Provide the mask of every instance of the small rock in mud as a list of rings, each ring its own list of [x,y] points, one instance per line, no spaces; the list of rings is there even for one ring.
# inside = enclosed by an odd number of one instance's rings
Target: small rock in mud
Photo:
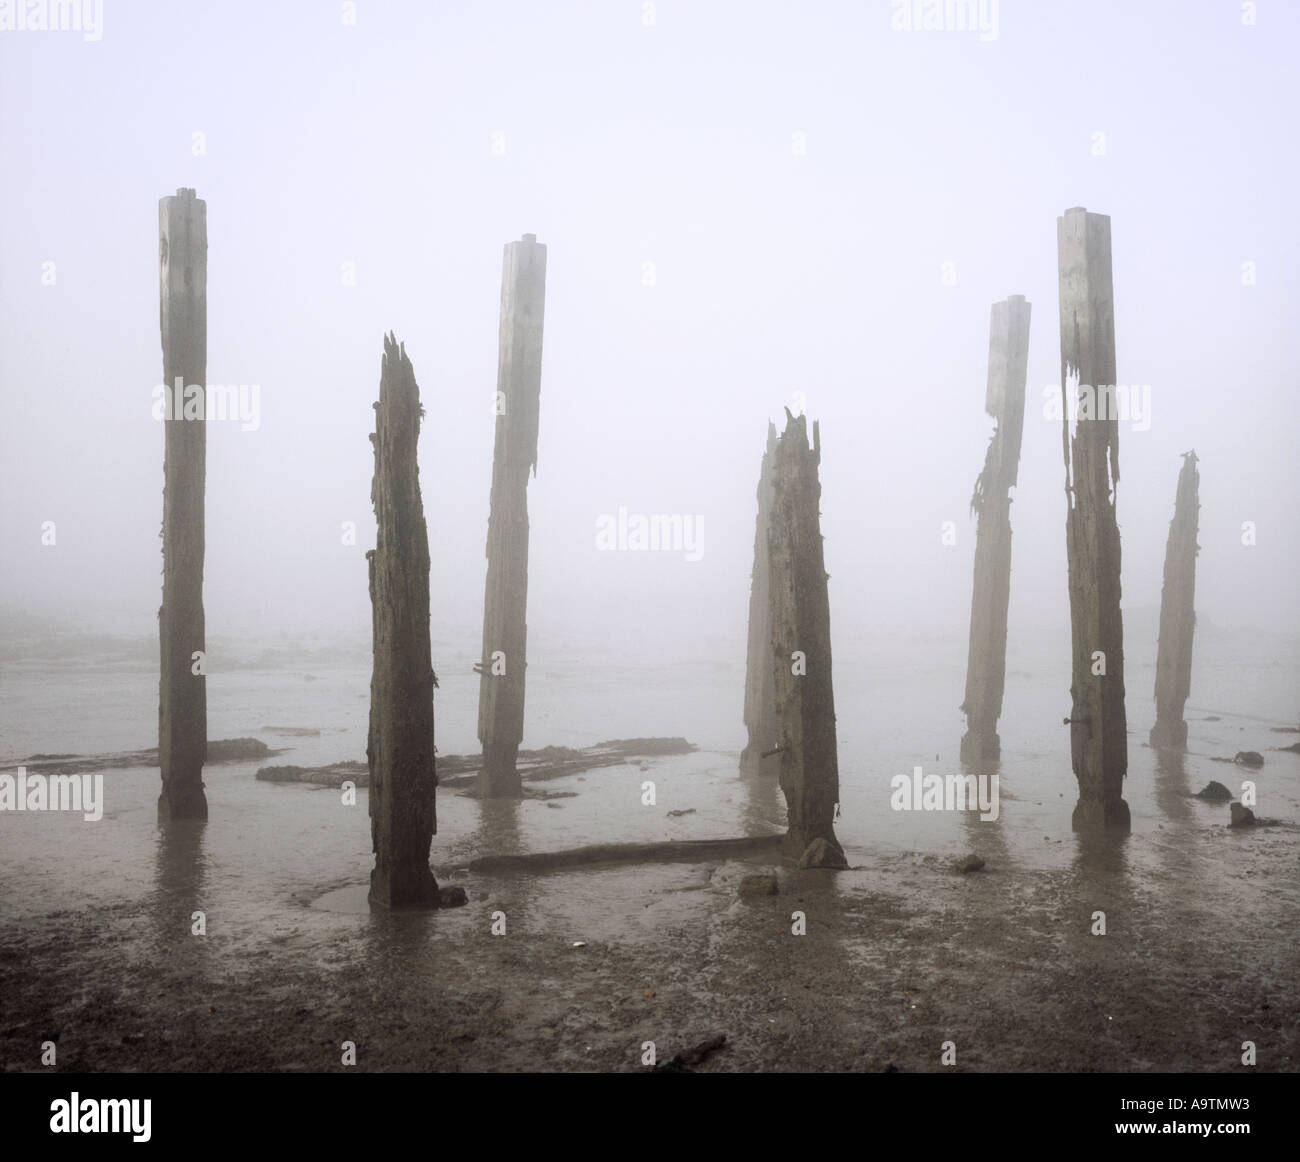
[[[1243,827],[1256,825],[1257,821],[1253,811],[1237,802],[1231,802],[1230,807],[1231,817],[1229,827]]]
[[[690,1072],[693,1066],[701,1064],[713,1053],[725,1047],[727,1038],[725,1034],[718,1034],[694,1047],[674,1055],[668,1062],[655,1066],[652,1071],[673,1073]]]
[[[1231,800],[1232,792],[1225,786],[1217,781],[1211,780],[1201,791],[1196,793],[1194,797],[1209,801],[1224,802]]]
[[[842,850],[828,842],[825,838],[818,837],[812,840],[804,851],[798,863],[799,868],[818,868],[842,870],[848,866]]]
[[[1220,716],[1207,716],[1202,720],[1209,722],[1216,722],[1222,720]]]
[[[693,809],[685,809],[671,810],[667,813],[669,817],[680,817],[691,814],[696,813],[696,809],[692,808]]]
[[[439,902],[441,907],[447,908],[463,906],[468,903],[468,898],[464,888],[457,885],[449,885],[439,888]]]
[[[1258,752],[1254,751],[1238,751],[1234,757],[1234,762],[1245,766],[1257,768],[1264,766],[1263,756]]]
[[[742,878],[739,885],[739,896],[743,898],[761,896],[773,896],[778,894],[779,888],[777,877],[773,874],[752,874]]]
[[[986,866],[984,858],[972,853],[954,865],[954,870],[960,873],[965,874],[982,870]]]
[[[1300,754],[1300,742],[1298,742],[1290,745],[1290,746],[1278,748],[1273,748],[1281,751]]]

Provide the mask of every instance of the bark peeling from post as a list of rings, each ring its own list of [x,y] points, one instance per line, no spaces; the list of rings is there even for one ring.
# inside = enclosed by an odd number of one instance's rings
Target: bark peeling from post
[[[518,798],[523,793],[516,763],[524,722],[528,540],[527,486],[530,473],[536,473],[547,250],[533,235],[524,235],[521,241],[507,243],[504,254],[500,322],[496,428],[487,551],[488,558],[477,735],[484,751],[478,786],[480,797]]]
[[[1120,576],[1120,539],[1114,499],[1119,479],[1118,416],[1114,406],[1115,364],[1114,312],[1110,217],[1073,207],[1057,220],[1063,441],[1067,503],[1066,535],[1072,627],[1072,709],[1069,719],[1072,762],[1080,790],[1072,818],[1074,828],[1128,830],[1131,816],[1123,795],[1127,753]],[[1071,382],[1077,385],[1080,416],[1072,434],[1069,426],[1075,409],[1067,397]]]
[[[788,829],[783,848],[786,857],[800,860],[801,866],[841,868],[848,866],[832,827],[839,793],[829,622],[828,576],[825,570],[819,508],[821,489],[819,480],[820,444],[818,424],[813,425],[813,446],[809,449],[805,416],[793,417],[787,409],[787,425],[775,448],[772,461],[773,496],[768,543],[773,681],[780,753],[780,785],[787,801]]]
[[[1190,692],[1193,638],[1195,622],[1195,581],[1199,511],[1199,480],[1198,459],[1194,450],[1185,454],[1178,480],[1174,518],[1171,522],[1164,568],[1155,690],[1157,719],[1149,738],[1151,746],[1186,751],[1187,727],[1183,717],[1185,704]]]
[[[374,857],[369,898],[372,905],[388,908],[439,907],[438,888],[429,865],[431,838],[436,831],[433,693],[434,677],[431,661],[429,591],[430,555],[418,475],[417,442],[423,412],[412,364],[392,334],[386,336],[375,431],[371,436],[375,463],[371,497],[377,520],[376,548],[367,554],[373,625],[373,664],[367,756],[370,777],[369,806]]]
[[[994,304],[991,311],[989,359],[985,409],[996,421],[983,469],[976,482],[970,510],[978,514],[967,675],[962,710],[967,718],[967,731],[961,741],[961,759],[970,763],[998,759],[1001,745],[996,729],[1003,703],[1011,563],[1010,488],[1016,484],[1023,427],[1030,314],[1031,306],[1021,295]]]
[[[206,204],[185,188],[159,200],[160,322],[165,393],[171,400],[178,380],[184,389],[197,389],[190,402],[198,406],[176,413],[169,405],[164,419],[163,596],[160,611],[160,664],[159,748],[162,788],[158,804],[158,819],[207,819],[208,811],[202,778],[207,746],[205,628],[203,581],[205,553],[206,361]]]
[[[747,666],[743,721],[747,729],[747,744],[741,756],[740,769],[745,774],[775,773],[780,766],[775,755],[763,756],[775,749],[777,732],[774,689],[770,658],[772,637],[769,586],[768,535],[772,505],[772,467],[777,438],[774,424],[769,423],[765,451],[761,462],[757,494],[757,514],[748,626]]]

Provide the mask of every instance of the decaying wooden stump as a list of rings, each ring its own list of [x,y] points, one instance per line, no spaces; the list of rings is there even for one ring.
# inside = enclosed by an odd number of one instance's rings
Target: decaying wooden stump
[[[417,446],[422,410],[412,364],[392,334],[385,341],[375,433],[370,436],[376,458],[371,497],[377,520],[377,547],[367,554],[373,625],[373,664],[367,756],[370,777],[369,808],[375,864],[371,874],[370,903],[382,907],[439,907],[438,888],[429,865],[431,838],[436,830],[433,696],[434,676],[431,662],[429,590],[430,557],[418,475]]]
[[[985,409],[997,422],[971,502],[971,511],[978,514],[967,675],[963,710],[967,718],[967,733],[962,737],[960,753],[963,761],[976,762],[1000,757],[1000,741],[996,729],[1003,703],[1011,563],[1010,488],[1016,484],[1023,426],[1030,314],[1030,304],[1018,294],[992,306]]]
[[[772,503],[772,464],[777,438],[774,424],[769,423],[766,448],[761,462],[757,492],[757,516],[749,614],[744,720],[748,735],[747,744],[741,756],[740,767],[743,773],[775,773],[779,766],[774,754],[765,760],[762,755],[775,749],[777,730],[771,659],[771,616],[769,588],[768,535]]]
[[[522,238],[505,246],[501,301],[496,429],[487,552],[488,558],[480,680],[478,735],[484,752],[478,787],[482,797],[518,797],[522,791],[516,761],[524,724],[528,542],[527,483],[536,470],[547,250],[532,234]]]
[[[1185,453],[1178,480],[1174,518],[1171,522],[1164,568],[1155,692],[1157,719],[1149,738],[1151,746],[1186,750],[1187,726],[1183,718],[1185,704],[1190,692],[1193,636],[1195,623],[1195,588],[1199,503],[1199,474],[1195,450]]]
[[[768,542],[773,680],[780,760],[780,785],[787,801],[788,827],[783,852],[805,866],[842,868],[848,865],[832,828],[839,790],[830,640],[828,590],[820,528],[819,427],[813,426],[813,447],[808,446],[805,416],[792,417],[787,409],[787,425],[774,450],[772,464],[773,493]]]
[[[1131,817],[1123,793],[1127,754],[1120,577],[1120,539],[1113,493],[1119,482],[1118,417],[1114,404],[1115,372],[1114,312],[1110,218],[1074,207],[1058,219],[1058,244],[1063,451],[1066,470],[1068,576],[1072,624],[1072,710],[1069,718],[1072,761],[1080,796],[1072,816],[1074,828],[1128,829]],[[1069,426],[1075,409],[1067,395],[1074,383],[1080,415],[1072,435]]]
[[[206,755],[206,657],[203,582],[205,551],[206,362],[206,204],[190,189],[179,189],[176,195],[159,199],[161,318],[165,400],[169,401],[164,420],[163,595],[160,613],[160,665],[159,748],[162,788],[158,804],[159,820],[208,818],[202,774]]]

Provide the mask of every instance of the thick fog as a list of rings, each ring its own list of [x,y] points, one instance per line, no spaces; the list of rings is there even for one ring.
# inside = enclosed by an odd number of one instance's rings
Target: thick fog
[[[1297,293],[1294,6],[1224,2],[983,3],[984,30],[905,31],[889,1],[808,5],[742,2],[147,4],[104,1],[97,33],[0,31],[0,366],[5,422],[0,427],[0,600],[9,630],[38,618],[123,633],[152,633],[160,598],[163,425],[151,417],[159,382],[158,198],[191,186],[208,205],[208,383],[258,385],[256,423],[208,426],[206,610],[209,636],[262,639],[286,633],[365,638],[371,625],[364,553],[374,544],[371,433],[385,331],[403,341],[422,389],[421,480],[430,533],[434,638],[477,652],[481,633],[503,244],[532,232],[548,249],[539,457],[530,491],[529,653],[743,659],[759,465],[768,423],[801,406],[821,424],[823,529],[836,655],[870,656],[875,640],[965,642],[975,530],[967,507],[994,423],[984,412],[991,303],[1021,293],[1033,303],[1022,461],[1014,495],[1011,636],[1069,644],[1060,412],[1045,413],[1045,389],[1060,390],[1055,219],[1074,205],[1112,216],[1118,382],[1149,387],[1143,414],[1121,419],[1119,441],[1124,607],[1153,631],[1181,451],[1202,458],[1197,610],[1202,624],[1294,632],[1297,622]],[[702,518],[697,553],[599,551],[598,520],[627,512]]]

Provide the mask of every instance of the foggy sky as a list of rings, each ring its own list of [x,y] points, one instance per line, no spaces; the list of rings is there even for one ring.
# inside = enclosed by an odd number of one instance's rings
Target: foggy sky
[[[1219,625],[1297,628],[1297,482],[1296,7],[1261,1],[1257,27],[1243,27],[1238,2],[999,3],[996,34],[892,31],[890,2],[813,4],[658,0],[651,25],[639,0],[543,4],[359,3],[350,27],[337,3],[105,3],[102,40],[55,32],[0,32],[0,547],[0,606],[127,632],[152,633],[160,597],[163,429],[149,414],[160,375],[157,199],[190,186],[208,203],[208,382],[260,385],[260,428],[208,427],[206,612],[209,635],[369,633],[365,551],[374,544],[371,444],[384,332],[393,329],[412,360],[428,414],[420,439],[421,482],[430,535],[433,624],[476,647],[481,630],[503,244],[531,232],[549,247],[538,470],[530,486],[530,642],[579,639],[593,649],[743,656],[758,467],[767,428],[801,392],[822,433],[823,526],[836,651],[870,651],[873,634],[965,638],[975,534],[967,506],[994,422],[983,412],[991,302],[1022,293],[1033,303],[1022,461],[1014,495],[1011,633],[1056,632],[1068,657],[1061,424],[1043,417],[1043,389],[1059,382],[1055,219],[1073,205],[1112,216],[1118,381],[1151,385],[1150,429],[1119,426],[1124,610],[1156,607],[1181,451],[1202,457],[1198,616]],[[703,516],[703,554],[596,551],[597,520],[619,509]],[[341,522],[357,522],[356,546],[341,545]],[[1245,520],[1257,522],[1257,545],[1240,543]],[[40,544],[46,520],[56,521],[57,546]],[[957,545],[942,544],[943,521],[956,521]]]

